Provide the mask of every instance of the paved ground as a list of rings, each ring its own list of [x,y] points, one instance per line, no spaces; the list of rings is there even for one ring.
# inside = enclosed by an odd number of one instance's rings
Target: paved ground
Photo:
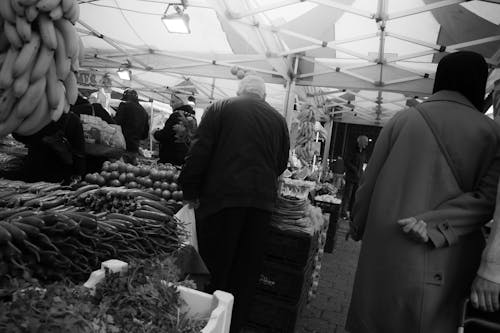
[[[318,291],[316,297],[303,312],[297,324],[296,333],[346,333],[344,327],[350,300],[352,290],[352,286],[359,253],[360,244],[352,241],[344,241],[348,226],[346,221],[340,221],[336,237],[336,241],[334,250],[332,254],[325,254],[323,258]]]

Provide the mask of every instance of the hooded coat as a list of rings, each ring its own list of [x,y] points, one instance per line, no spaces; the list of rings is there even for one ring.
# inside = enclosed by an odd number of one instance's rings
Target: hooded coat
[[[443,58],[436,73],[435,93],[418,107],[428,118],[434,132],[416,108],[401,112],[391,119],[381,132],[357,194],[353,212],[352,228],[356,239],[363,239],[346,328],[352,333],[441,333],[456,332],[461,301],[468,296],[470,286],[477,270],[484,244],[481,227],[491,219],[494,209],[500,166],[500,129],[496,123],[481,113],[487,74],[486,64],[480,55],[469,52],[459,52]],[[396,221],[410,217],[427,222],[428,243],[418,243],[403,232]],[[449,160],[443,152],[448,152]]]

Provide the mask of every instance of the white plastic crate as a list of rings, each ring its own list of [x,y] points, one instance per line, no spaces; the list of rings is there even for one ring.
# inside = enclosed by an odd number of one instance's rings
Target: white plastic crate
[[[234,299],[233,295],[229,293],[221,291],[215,291],[213,295],[205,293],[192,289],[180,286],[178,288],[181,297],[187,304],[184,310],[191,316],[206,318],[209,317],[209,320],[207,324],[201,331],[201,333],[229,333]]]

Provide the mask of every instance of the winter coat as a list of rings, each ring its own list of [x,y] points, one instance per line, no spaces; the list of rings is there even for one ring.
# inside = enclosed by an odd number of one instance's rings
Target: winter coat
[[[274,207],[277,194],[278,177],[286,169],[289,153],[289,138],[286,120],[276,110],[263,100],[249,97],[237,97],[213,103],[206,111],[198,129],[179,180],[184,192],[185,200],[200,199],[200,206],[197,216],[204,217],[229,207],[248,207],[271,211]]]
[[[491,219],[494,209],[500,166],[500,127],[481,113],[459,92],[442,90],[418,106],[430,117],[456,168],[458,178],[455,177],[430,128],[417,110],[413,109],[399,113],[383,128],[357,194],[354,208],[353,224],[363,242],[355,279],[352,298],[346,328],[352,333],[455,333],[459,322],[460,301],[468,296],[470,286],[476,273],[484,244],[481,227]],[[411,239],[400,229],[397,220],[413,216],[426,222],[430,241],[424,244]]]
[[[356,147],[350,152],[346,155],[344,159],[346,176],[346,181],[351,183],[358,184],[363,174],[363,166],[367,161],[367,152],[365,148],[360,151],[358,146],[356,143]]]
[[[135,153],[139,152],[140,141],[148,138],[149,132],[149,116],[142,106],[138,102],[128,101],[120,102],[115,118],[116,123],[121,126],[126,143],[126,150]]]
[[[158,141],[160,146],[159,151],[159,163],[169,163],[175,165],[183,165],[185,157],[189,149],[189,145],[182,142],[177,142],[176,133],[173,126],[180,124],[181,120],[181,113],[186,117],[194,117],[195,110],[189,105],[183,105],[175,110],[166,121],[164,128],[154,133],[154,138]]]

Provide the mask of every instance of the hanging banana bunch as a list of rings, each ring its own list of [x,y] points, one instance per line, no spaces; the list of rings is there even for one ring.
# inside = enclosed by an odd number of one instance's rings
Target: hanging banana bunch
[[[52,121],[57,121],[64,112],[68,112],[71,105],[75,103],[78,95],[76,74],[79,70],[79,64],[84,52],[80,38],[74,26],[78,19],[80,10],[77,0],[0,0],[0,138],[13,132],[23,135],[33,135]]]
[[[300,122],[298,132],[295,149],[295,152],[297,156],[303,163],[307,164],[311,163],[314,156],[314,147],[313,143],[315,139],[315,127],[316,119],[314,110],[311,105],[305,105],[299,113],[297,118]]]

